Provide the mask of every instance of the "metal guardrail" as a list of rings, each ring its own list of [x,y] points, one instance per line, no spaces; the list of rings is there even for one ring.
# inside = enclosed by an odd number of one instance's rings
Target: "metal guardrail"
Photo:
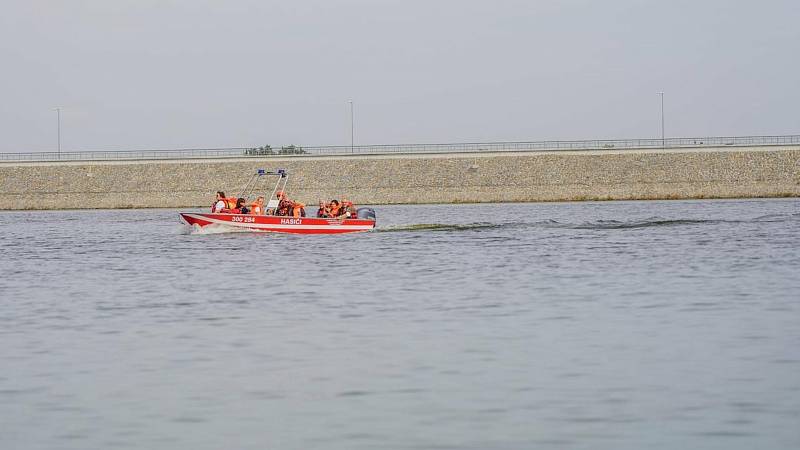
[[[269,153],[265,150],[257,148],[176,149],[166,150],[100,151],[33,152],[27,153],[0,153],[0,161],[14,162],[37,161],[41,162],[60,161],[158,160],[180,159],[253,158],[286,157],[325,155],[347,155],[441,153],[501,152],[599,150],[649,149],[668,148],[702,148],[738,146],[800,145],[800,135],[785,135],[783,136],[756,136],[644,139],[549,141],[426,144],[335,146],[285,147],[273,149]]]

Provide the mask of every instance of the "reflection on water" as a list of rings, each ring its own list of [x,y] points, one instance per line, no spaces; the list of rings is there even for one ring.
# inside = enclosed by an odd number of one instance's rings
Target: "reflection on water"
[[[330,236],[214,232],[192,233],[172,210],[16,212],[0,213],[0,299],[0,361],[0,441],[3,448],[367,448],[793,448],[800,445],[800,325],[797,301],[800,267],[800,201],[784,200],[401,206],[377,207],[379,227],[375,232]]]

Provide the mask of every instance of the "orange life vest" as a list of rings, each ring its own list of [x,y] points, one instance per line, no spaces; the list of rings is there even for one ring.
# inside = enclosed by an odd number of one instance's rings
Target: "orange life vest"
[[[293,205],[292,209],[292,213],[293,217],[300,217],[304,216],[304,212],[303,210],[305,205],[301,203],[298,202],[294,202]]]
[[[293,202],[285,197],[280,200],[279,204],[275,213],[275,215],[280,216],[288,216],[292,215]]]
[[[237,201],[238,199],[234,197],[229,197],[224,199],[228,209],[235,209],[236,207]]]

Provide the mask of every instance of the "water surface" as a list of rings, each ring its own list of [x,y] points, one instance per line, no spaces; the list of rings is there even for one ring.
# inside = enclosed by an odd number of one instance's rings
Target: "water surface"
[[[379,229],[372,233],[335,236],[302,236],[237,233],[190,233],[173,210],[0,212],[0,447],[34,449],[178,448],[205,449],[548,448],[635,449],[646,448],[759,449],[800,448],[800,253],[800,200],[634,202],[407,206],[377,206]]]

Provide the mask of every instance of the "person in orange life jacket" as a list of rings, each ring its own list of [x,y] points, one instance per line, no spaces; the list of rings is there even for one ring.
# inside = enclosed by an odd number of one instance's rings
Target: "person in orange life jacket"
[[[250,208],[250,214],[255,215],[260,215],[264,214],[264,196],[259,196],[256,200],[248,205]]]
[[[324,201],[320,200],[319,203],[319,208],[317,212],[317,217],[320,218],[329,218],[330,216],[329,212],[328,207]]]
[[[247,214],[242,212],[243,207],[246,211],[247,208],[244,208],[244,199],[242,198],[238,198],[237,200],[236,198],[236,203],[234,204],[234,208],[225,208],[220,211],[220,212],[224,213],[233,214]]]
[[[221,191],[217,191],[216,196],[216,200],[212,207],[212,213],[217,213],[221,212],[221,210],[226,208],[227,206],[225,199],[225,193]]]
[[[329,207],[329,213],[331,217],[336,218],[341,214],[341,205],[339,201],[335,199],[330,202]]]
[[[223,209],[230,211],[230,210],[237,209],[237,205],[238,199],[235,197],[224,197],[222,200],[224,201],[225,205]],[[226,211],[221,211],[224,212]]]
[[[306,216],[305,209],[304,210],[305,205],[303,203],[297,202],[292,202],[292,216],[297,218],[298,217],[304,217]]]
[[[238,198],[234,197],[227,197],[225,200],[229,209],[235,209],[238,201]]]
[[[292,215],[293,203],[286,195],[284,191],[277,191],[276,195],[279,202],[278,206],[275,212],[275,215],[280,216],[287,216]]]

